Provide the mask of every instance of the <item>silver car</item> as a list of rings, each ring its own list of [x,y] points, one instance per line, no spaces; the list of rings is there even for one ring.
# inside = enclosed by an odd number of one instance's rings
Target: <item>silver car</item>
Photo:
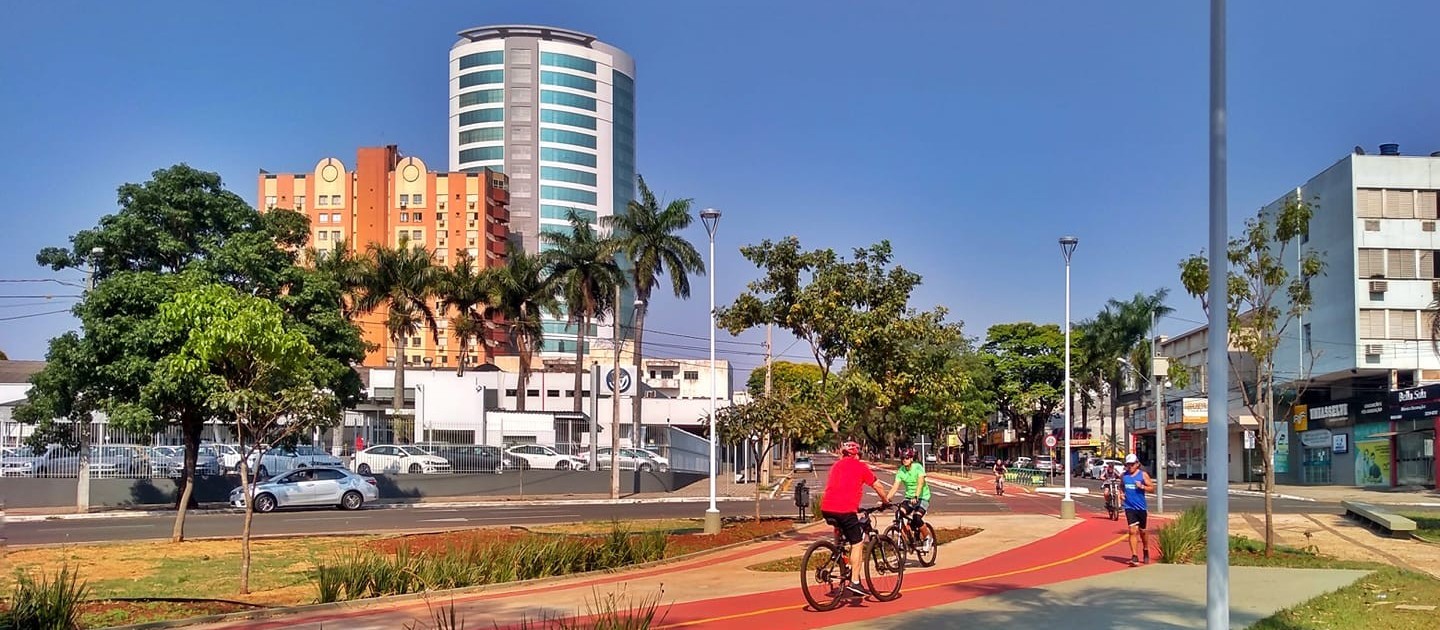
[[[796,472],[813,472],[814,469],[812,460],[808,457],[803,456],[795,457],[793,469]]]
[[[379,498],[375,479],[335,467],[301,468],[281,475],[270,480],[252,485],[255,512],[268,513],[279,507],[320,506],[336,506],[348,510],[360,509],[366,501],[373,501]],[[229,502],[236,507],[244,508],[246,498],[242,487],[232,490]]]
[[[42,457],[44,453],[37,453],[27,446],[10,448],[6,446],[0,454],[0,477],[33,477],[35,473],[35,466],[38,460]]]
[[[176,478],[183,476],[184,470],[184,446],[157,446],[150,449],[149,456],[150,476],[157,478],[163,477]],[[220,476],[221,468],[218,452],[211,446],[207,444],[202,444],[197,455],[196,468],[196,476]]]

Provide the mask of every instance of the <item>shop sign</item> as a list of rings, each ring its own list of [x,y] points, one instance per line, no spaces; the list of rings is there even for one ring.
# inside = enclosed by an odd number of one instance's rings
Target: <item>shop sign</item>
[[[1303,432],[1300,435],[1301,442],[1304,447],[1313,449],[1328,448],[1332,446],[1332,432],[1326,429],[1320,429]]]
[[[1312,421],[1324,421],[1328,425],[1340,420],[1348,418],[1350,406],[1348,402],[1340,402],[1309,408],[1309,419]]]
[[[1291,424],[1296,433],[1308,430],[1308,422],[1309,418],[1307,405],[1294,405],[1292,408],[1292,415]]]
[[[1335,454],[1343,454],[1348,453],[1349,449],[1348,444],[1348,434],[1340,433],[1332,435],[1332,452]]]
[[[1252,450],[1256,448],[1256,432],[1253,430],[1244,430],[1244,449],[1248,450]]]
[[[1288,473],[1289,465],[1289,435],[1290,423],[1283,421],[1275,421],[1274,426],[1274,447],[1271,452],[1273,469],[1275,473]]]
[[[1435,417],[1440,414],[1440,383],[1390,392],[1390,408],[1389,419],[1393,421],[1422,419]]]
[[[1391,428],[1389,423],[1368,423],[1356,425],[1354,432],[1355,452],[1355,477],[1357,486],[1389,486],[1391,475],[1392,442],[1389,435],[1377,436],[1377,434],[1389,433]]]

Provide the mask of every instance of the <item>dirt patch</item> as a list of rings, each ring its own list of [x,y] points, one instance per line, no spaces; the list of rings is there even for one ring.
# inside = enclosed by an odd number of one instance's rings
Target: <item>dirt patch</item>
[[[1275,538],[1278,544],[1309,550],[1331,557],[1344,560],[1380,562],[1440,577],[1440,546],[1417,541],[1380,536],[1352,520],[1336,514],[1301,515],[1289,514],[1275,514],[1274,519]],[[1260,541],[1264,540],[1263,515],[1252,520],[1240,515],[1232,515],[1230,521],[1231,533]]]
[[[412,553],[422,553],[459,548],[517,542],[529,537],[565,535],[579,535],[602,536],[609,533],[613,525],[609,523],[589,523],[576,526],[560,525],[528,530],[505,528],[484,528],[432,534],[417,534],[367,541],[366,547],[384,553],[394,553],[404,546]],[[765,519],[757,523],[751,520],[726,522],[718,535],[703,534],[703,522],[684,519],[671,519],[662,521],[626,523],[626,527],[633,533],[667,531],[666,557],[672,557],[746,541],[793,529],[795,522],[789,519]]]
[[[253,609],[251,607],[224,602],[142,602],[102,600],[89,602],[82,606],[81,625],[85,628],[102,628],[116,626],[230,613]]]

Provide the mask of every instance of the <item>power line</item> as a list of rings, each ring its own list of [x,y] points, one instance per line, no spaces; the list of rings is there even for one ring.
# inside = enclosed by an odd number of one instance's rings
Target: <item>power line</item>
[[[43,316],[70,312],[68,309],[59,310],[6,317],[0,317],[0,321],[9,321]]]
[[[0,299],[41,299],[64,298],[78,298],[82,297],[81,295],[61,294],[47,294],[31,295],[0,295]]]

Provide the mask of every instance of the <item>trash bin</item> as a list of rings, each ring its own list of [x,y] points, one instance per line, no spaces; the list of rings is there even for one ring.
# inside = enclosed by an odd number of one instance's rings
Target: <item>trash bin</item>
[[[810,491],[805,480],[800,480],[795,485],[793,491],[795,504],[798,509],[800,522],[808,522],[809,510],[811,502]]]

